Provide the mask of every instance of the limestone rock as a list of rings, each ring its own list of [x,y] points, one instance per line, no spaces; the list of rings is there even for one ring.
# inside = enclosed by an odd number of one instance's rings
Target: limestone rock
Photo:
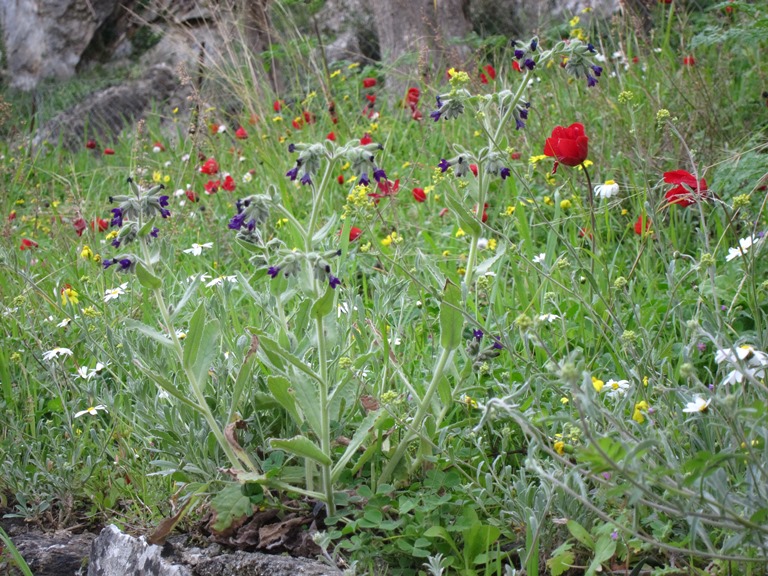
[[[7,73],[10,86],[24,90],[31,90],[42,78],[53,78],[64,79],[72,76],[98,28],[126,4],[132,4],[129,0],[32,0],[4,0],[0,5],[0,20],[8,65]]]
[[[162,103],[173,96],[177,101],[182,99],[177,91],[179,84],[171,68],[163,65],[151,68],[142,78],[102,90],[92,94],[79,104],[59,115],[41,127],[31,142],[36,148],[44,142],[56,143],[60,141],[63,147],[69,150],[81,149],[88,138],[93,138],[105,145],[115,140],[122,130],[149,114],[153,103]]]
[[[95,536],[87,533],[76,535],[65,532],[59,532],[51,534],[42,533],[38,531],[25,531],[18,534],[12,534],[12,540],[35,576],[75,576],[88,561],[88,551]],[[4,573],[2,569],[2,564],[0,561],[0,573]]]
[[[124,534],[114,526],[107,526],[93,543],[87,576],[123,576],[127,574],[138,576],[227,576],[235,574],[239,576],[338,576],[342,573],[335,568],[305,559],[245,552],[224,553],[219,545],[214,545],[207,548],[187,548],[182,537],[180,542],[174,543],[174,539],[162,547],[147,544],[143,538],[138,539]]]

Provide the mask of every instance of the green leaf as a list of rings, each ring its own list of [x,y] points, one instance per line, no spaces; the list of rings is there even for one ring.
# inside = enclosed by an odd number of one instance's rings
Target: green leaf
[[[148,270],[141,260],[137,260],[135,268],[136,275],[141,285],[152,290],[159,289],[162,285],[162,280]]]
[[[328,285],[323,296],[319,298],[313,303],[311,311],[312,316],[317,319],[321,319],[332,311],[335,297],[335,290]]]
[[[501,534],[499,528],[489,525],[484,525],[478,522],[462,533],[464,540],[464,556],[466,565],[474,565],[478,557],[487,553],[493,544]]]
[[[423,533],[423,536],[427,538],[440,538],[446,541],[450,546],[457,557],[462,556],[454,540],[448,531],[443,526],[432,526]]]
[[[156,219],[152,218],[142,226],[138,233],[138,237],[142,238],[147,236],[152,230],[154,226],[154,220]]]
[[[358,425],[357,429],[344,453],[334,466],[332,473],[332,482],[337,481],[347,464],[355,454],[374,428],[376,421],[382,413],[381,409],[370,412],[362,422]]]
[[[197,275],[193,281],[189,282],[182,297],[175,306],[170,316],[171,320],[175,320],[176,316],[181,312],[197,289],[201,283],[200,275]]]
[[[219,532],[223,532],[232,526],[233,522],[249,516],[253,513],[253,504],[250,498],[244,494],[241,484],[236,484],[230,483],[223,489],[211,500],[210,505],[214,512],[214,520],[211,526],[212,530]]]
[[[124,320],[124,326],[128,329],[137,331],[167,347],[173,347],[173,341],[164,334],[139,321],[129,318]]]
[[[505,245],[502,244],[497,250],[494,256],[485,260],[477,265],[474,273],[475,277],[479,277],[485,275],[489,271],[492,266],[504,256],[506,249]]]
[[[314,380],[319,383],[323,382],[318,375],[305,363],[297,357],[283,348],[277,342],[258,332],[259,343],[260,343],[259,353],[262,357],[266,356],[266,360],[274,367],[281,371],[285,370],[284,362],[289,363]]]
[[[601,565],[613,557],[616,549],[616,541],[607,535],[604,535],[599,538],[595,547],[595,555],[590,564],[584,576],[593,576],[596,572],[601,571]]]
[[[312,239],[312,244],[314,245],[319,243],[327,237],[330,232],[336,229],[338,220],[338,216],[334,213],[328,220],[322,228],[313,234]]]
[[[208,320],[204,305],[200,303],[190,322],[190,327],[183,348],[183,366],[189,377],[193,380],[193,384],[202,390],[207,377],[208,371],[218,351],[218,342],[220,331],[219,323],[217,319]]]
[[[301,410],[304,418],[314,432],[319,435],[321,430],[320,398],[314,384],[304,378],[300,374],[296,374],[292,381],[292,386],[297,404]]]
[[[162,376],[156,371],[143,364],[139,359],[134,358],[133,363],[136,366],[148,377],[164,390],[183,403],[197,412],[203,414],[205,413],[200,406],[191,400],[171,382]]]
[[[452,350],[458,347],[461,343],[461,339],[464,321],[463,315],[460,307],[461,293],[460,288],[449,280],[447,280],[444,287],[442,300],[440,306],[440,330],[441,346],[447,350]]]
[[[587,530],[577,522],[574,520],[567,520],[566,526],[573,537],[590,550],[595,550],[595,545],[594,540]]]
[[[295,398],[291,391],[291,385],[288,379],[283,376],[274,375],[267,378],[267,385],[275,400],[287,411],[294,421],[296,425],[301,426],[304,421],[297,409]]]
[[[298,435],[290,439],[271,439],[269,442],[272,449],[280,449],[301,457],[310,459],[317,462],[322,465],[329,466],[332,464],[331,458],[322,451],[316,444],[306,437]]]
[[[470,213],[464,205],[449,194],[445,194],[444,197],[446,204],[458,220],[461,228],[466,232],[474,236],[479,236],[481,229],[481,225],[479,220],[475,216]]]
[[[566,542],[555,550],[552,557],[547,560],[546,564],[550,571],[551,576],[559,576],[569,570],[572,566],[576,557],[571,550],[572,544]]]

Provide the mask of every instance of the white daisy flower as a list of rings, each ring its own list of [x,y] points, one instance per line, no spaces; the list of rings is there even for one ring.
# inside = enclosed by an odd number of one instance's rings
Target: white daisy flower
[[[485,250],[488,246],[489,242],[487,238],[482,237],[478,239],[477,244],[477,248],[480,250]]]
[[[179,197],[184,196],[186,192],[185,191],[185,190],[180,188],[176,190],[173,192],[174,197]]]
[[[233,275],[229,276],[223,275],[213,279],[204,286],[210,287],[222,285],[226,281],[233,283],[237,283],[237,277]]]
[[[183,340],[187,337],[187,333],[184,330],[180,329],[176,329],[175,332],[176,336],[179,340]]]
[[[739,240],[739,245],[736,247],[728,248],[729,252],[725,259],[726,261],[730,261],[747,253],[752,246],[756,244],[760,240],[754,236],[749,236]]]
[[[544,263],[546,258],[546,254],[545,253],[541,253],[533,257],[532,261],[537,264]]]
[[[218,126],[217,133],[222,134],[220,133],[225,133],[227,130],[227,126],[224,124],[222,124]]]
[[[86,409],[76,413],[73,417],[78,418],[86,414],[90,414],[94,416],[100,411],[108,412],[108,411],[105,405],[96,405],[98,406],[93,406],[86,408]]]
[[[211,248],[214,244],[212,242],[208,242],[203,244],[193,243],[191,248],[183,250],[184,253],[193,254],[191,255],[197,256],[201,255],[203,249]]]
[[[619,190],[619,185],[613,180],[607,180],[604,184],[598,185],[594,187],[594,192],[597,197],[603,199],[608,199],[618,194]]]
[[[253,177],[253,176],[250,172],[246,172],[243,176],[242,178],[242,182],[244,183],[248,183],[252,181]]]
[[[186,163],[190,158],[190,154],[184,154],[181,158],[181,162]]]
[[[61,322],[57,324],[57,327],[61,328],[65,328],[71,323],[72,319],[70,318],[64,318]]]
[[[547,313],[549,314],[542,314],[538,316],[538,320],[542,322],[546,322],[551,323],[560,318],[560,316],[553,314]]]
[[[73,353],[71,349],[61,347],[57,347],[53,349],[45,352],[44,351],[43,358],[45,360],[51,360],[57,357],[64,356],[71,356]]]
[[[606,382],[604,388],[606,391],[606,395],[611,398],[616,399],[623,397],[628,392],[630,388],[630,383],[626,380],[617,380],[611,379]]]
[[[125,290],[129,284],[124,283],[119,286],[115,288],[107,289],[104,296],[103,301],[107,302],[111,300],[119,298],[121,295],[125,294]]]
[[[695,396],[693,401],[687,403],[686,408],[682,409],[684,413],[697,413],[706,411],[711,402],[711,398],[706,400],[700,396]]]

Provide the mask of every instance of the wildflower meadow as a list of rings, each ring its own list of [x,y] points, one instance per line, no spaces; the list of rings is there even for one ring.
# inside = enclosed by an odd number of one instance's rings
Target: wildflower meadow
[[[338,63],[307,70],[285,93],[261,100],[228,68],[209,72],[185,110],[160,111],[108,142],[89,136],[73,154],[51,141],[36,148],[10,136],[0,147],[0,284],[3,345],[0,349],[0,510],[55,529],[111,523],[137,535],[189,531],[225,541],[257,513],[298,514],[315,556],[352,574],[494,575],[581,574],[766,574],[768,552],[768,283],[766,253],[768,184],[766,6],[739,0],[687,10],[676,2],[652,6],[659,26],[642,39],[628,19],[581,27],[579,14],[528,38],[478,42],[472,67],[447,67],[426,80],[414,74],[404,95],[387,92],[387,65]],[[5,127],[20,121],[12,106],[3,117]],[[229,105],[209,104],[226,91]]]

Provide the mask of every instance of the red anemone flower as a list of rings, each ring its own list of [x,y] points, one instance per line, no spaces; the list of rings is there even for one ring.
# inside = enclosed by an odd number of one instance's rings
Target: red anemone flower
[[[372,143],[373,141],[370,135],[371,134],[365,133],[363,137],[359,140],[361,145],[366,145]]]
[[[109,148],[105,148],[103,152],[106,155],[114,155],[115,153],[115,151],[113,149]]]
[[[235,131],[235,137],[238,139],[246,139],[248,138],[248,134],[246,130],[241,126]]]
[[[217,193],[219,188],[221,187],[221,180],[209,180],[204,186],[205,192],[210,195]],[[191,199],[190,199],[192,201],[196,201]]]
[[[199,170],[202,173],[208,175],[214,175],[218,173],[220,168],[218,163],[214,158],[210,158],[206,160]]]
[[[474,176],[478,177],[478,166],[475,164],[470,164],[469,167]]]
[[[686,66],[694,66],[696,62],[694,57],[690,55],[689,56],[685,56],[683,59],[683,64]]]
[[[375,199],[377,203],[379,199],[396,195],[399,190],[399,178],[393,182],[392,180],[382,179],[377,182],[377,186],[381,193],[370,193],[369,196]]]
[[[73,226],[77,235],[81,237],[87,226],[87,224],[84,218],[78,216],[73,222]]]
[[[407,105],[412,107],[417,106],[420,98],[420,91],[417,87],[412,87],[407,90],[406,103]]]
[[[512,62],[512,66],[515,71],[520,72],[522,73],[522,69],[519,64],[516,60],[513,60]]]
[[[345,178],[343,174],[339,174],[338,178],[337,176],[337,181],[339,185],[343,185],[345,182]]]
[[[195,203],[193,202],[198,202],[199,198],[198,194],[192,190],[191,189],[187,189],[185,193],[189,201]]]
[[[100,218],[96,218],[90,222],[90,226],[93,231],[103,232],[107,230],[109,226],[109,222],[107,220]]]
[[[413,197],[417,202],[421,203],[426,201],[426,196],[425,191],[421,188],[415,187],[412,191]]]
[[[362,230],[359,228],[355,227],[351,227],[349,233],[349,242],[353,242],[354,241],[362,234]]]
[[[677,185],[665,194],[666,200],[671,204],[677,204],[683,207],[687,207],[707,198],[707,185],[706,180],[702,178],[697,182],[696,177],[684,170],[677,170],[664,173],[664,182]]]
[[[336,141],[336,137],[335,132],[331,131],[326,137],[326,139],[332,141]]]
[[[370,88],[374,87],[377,83],[376,79],[371,77],[363,79],[363,87],[367,89]]]
[[[282,104],[283,104],[281,100],[275,100],[273,104],[273,110],[276,112],[280,112],[282,108]]]
[[[489,64],[483,67],[484,72],[480,74],[481,83],[488,84],[489,80],[495,80],[496,76],[496,72],[492,65]]]
[[[26,250],[38,247],[38,243],[30,239],[24,238],[22,238],[20,248],[21,251]]]
[[[92,139],[89,139],[86,143],[86,145],[85,145],[87,149],[96,149],[97,145],[96,141]]]
[[[584,126],[580,123],[575,123],[568,127],[557,126],[553,129],[551,137],[546,139],[544,150],[546,156],[554,157],[557,162],[573,167],[581,165],[586,160],[588,153],[588,139],[584,132]]]

